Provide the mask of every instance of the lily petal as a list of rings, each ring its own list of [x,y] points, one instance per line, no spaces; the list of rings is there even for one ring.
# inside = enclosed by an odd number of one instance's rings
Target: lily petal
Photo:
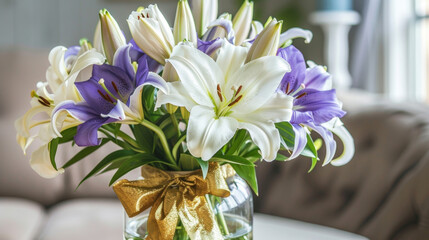
[[[176,81],[176,82],[167,83],[168,88],[168,92],[164,91],[158,91],[157,98],[157,100],[155,108],[158,109],[161,105],[169,103],[176,106],[185,107],[189,112],[197,104],[189,94],[188,92],[180,81]]]
[[[285,60],[289,63],[291,67],[291,71],[285,74],[281,82],[279,89],[282,92],[287,94],[296,90],[303,84],[306,77],[306,65],[303,54],[295,47],[292,45],[278,50],[277,55]]]
[[[190,46],[182,45],[178,45],[173,50],[172,56],[168,60],[176,70],[183,85],[195,102],[209,107],[213,107],[213,101],[218,102],[216,88],[223,76],[221,69],[217,65],[212,58],[211,58],[197,49]]]
[[[189,151],[193,156],[200,157],[204,160],[207,161],[220,149],[233,137],[238,127],[238,123],[234,118],[228,117],[221,117],[216,119],[213,109],[205,106],[196,106],[192,109],[189,121],[187,135],[187,143]]]
[[[330,90],[326,91],[320,91],[312,89],[305,89],[299,92],[302,96],[298,99],[295,99],[294,104],[294,109],[300,111],[300,112],[311,111],[314,119],[314,123],[318,125],[322,123],[327,122],[336,117],[342,117],[347,113],[342,110],[340,105],[336,97],[336,93],[335,89]]]
[[[61,132],[63,127],[63,123],[69,113],[72,117],[80,122],[84,122],[100,115],[89,106],[85,103],[80,103],[78,104],[74,102],[69,100],[70,101],[65,101],[59,104],[53,111],[52,120],[51,119],[53,129],[57,136],[61,137]]]
[[[271,122],[275,123],[280,122],[290,121],[292,116],[293,98],[284,94],[279,93],[275,93],[263,106],[259,108],[252,112],[241,113],[239,109],[230,115],[236,118],[236,119],[246,121],[246,119],[251,119],[254,121]]]
[[[323,163],[323,167],[330,163],[333,158],[335,154],[337,145],[335,140],[334,140],[332,132],[326,129],[325,127],[321,126],[314,125],[314,123],[306,123],[305,125],[309,126],[312,129],[318,133],[322,138],[326,147],[326,151],[325,158]]]
[[[278,131],[275,127],[274,123],[254,122],[239,122],[239,128],[246,129],[249,133],[251,137],[253,142],[258,146],[261,152],[262,158],[267,161],[272,161],[275,159],[280,148],[280,135]]]
[[[99,118],[94,118],[89,120],[78,126],[77,131],[77,133],[74,138],[76,145],[83,147],[84,146],[94,146],[98,145],[102,142],[101,141],[98,137],[97,132],[100,127],[105,124],[111,123],[117,121],[116,119],[111,118],[107,118],[97,117]]]
[[[267,98],[267,96],[272,96],[276,91],[284,74],[290,70],[289,64],[284,60],[278,57],[272,56],[267,56],[252,61],[246,64],[236,72],[227,81],[226,87],[224,89],[227,91],[234,87],[238,87],[242,85],[243,87],[242,99],[234,107],[234,109],[239,108],[244,109],[250,112],[254,111],[266,103],[271,98]]]
[[[307,132],[305,128],[297,124],[292,124],[293,130],[295,134],[294,149],[293,147],[292,154],[288,160],[290,160],[294,159],[299,156],[304,149],[307,143]]]
[[[132,48],[132,44],[128,44],[121,47],[117,50],[113,58],[113,65],[120,68],[128,75],[129,79],[134,79],[135,75],[134,68],[132,64],[130,53],[130,49]],[[146,68],[147,66],[147,61],[146,63]]]
[[[325,68],[319,65],[315,65],[313,66],[309,66],[311,67],[306,70],[306,76],[304,82],[304,83],[307,89],[308,88],[320,90],[328,90],[332,89],[332,79],[331,75],[327,72]]]
[[[64,169],[61,168],[57,170],[55,170],[50,161],[50,159],[48,145],[46,144],[47,145],[43,145],[33,152],[30,160],[30,164],[33,170],[41,176],[45,178],[53,178],[59,175],[60,174],[64,173]]]
[[[142,85],[150,85],[155,87],[164,92],[168,92],[168,86],[166,81],[161,77],[159,75],[152,72],[149,72],[149,73],[146,79],[142,83]]]
[[[216,62],[221,69],[224,74],[224,78],[225,80],[231,78],[232,74],[234,73],[243,66],[247,55],[248,49],[244,47],[238,46],[233,45],[226,41],[224,41],[223,45],[220,51],[217,59]]]
[[[288,30],[285,33],[281,34],[279,43],[279,47],[281,46],[288,41],[297,38],[303,38],[305,39],[305,43],[310,43],[313,37],[313,35],[311,31],[299,28],[292,28]]]
[[[347,164],[353,157],[355,151],[355,147],[353,138],[346,128],[344,127],[342,122],[337,118],[335,118],[329,122],[322,125],[331,131],[336,135],[339,137],[343,144],[343,149],[344,147],[343,153],[337,158],[331,161],[331,164],[335,166],[341,166]]]
[[[68,49],[62,46],[59,46],[52,49],[49,55],[49,62],[52,67],[53,70],[61,81],[64,81],[67,76],[68,76],[67,69],[65,66],[65,62],[64,57],[65,53]]]

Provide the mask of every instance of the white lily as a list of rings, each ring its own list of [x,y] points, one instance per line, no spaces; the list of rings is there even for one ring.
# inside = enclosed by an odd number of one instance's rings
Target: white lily
[[[152,58],[163,65],[165,64],[165,59],[169,58],[172,50],[175,43],[172,31],[168,23],[163,15],[156,5],[149,5],[148,8],[142,8],[137,11],[133,11],[130,15],[127,21],[133,38],[138,46],[147,54]]]
[[[249,62],[258,58],[266,56],[276,56],[278,48],[281,31],[282,25],[282,21],[277,21],[276,19],[272,19],[268,25],[258,36],[252,45],[246,58],[246,62]]]
[[[279,57],[263,57],[248,63],[244,64],[247,53],[247,48],[232,45],[226,42],[220,51],[216,62],[211,58],[195,48],[184,45],[179,45],[174,48],[172,55],[168,60],[176,70],[181,81],[168,83],[168,92],[159,91],[158,95],[157,106],[168,103],[178,106],[186,107],[190,114],[187,132],[187,145],[191,154],[204,160],[208,160],[233,137],[237,129],[247,129],[253,141],[260,149],[263,159],[271,161],[275,158],[280,146],[280,135],[273,123],[283,121],[289,121],[292,113],[292,98],[283,94],[275,94],[276,90],[284,74],[290,70],[288,63]]]
[[[41,146],[33,152],[30,163],[35,171],[44,177],[53,177],[61,173],[61,170],[56,171],[51,165],[49,155],[46,159],[46,153],[50,141],[57,136],[54,132],[51,124],[51,117],[53,109],[62,102],[67,100],[80,101],[80,97],[77,92],[74,83],[81,73],[83,71],[90,69],[93,64],[103,64],[105,59],[104,56],[93,49],[82,53],[77,49],[67,49],[63,47],[56,47],[50,51],[49,60],[51,65],[48,69],[46,75],[47,81],[37,83],[37,90],[32,92],[31,107],[22,117],[15,121],[15,127],[17,131],[17,141],[25,154],[28,147],[37,139]],[[71,128],[81,123],[67,114],[61,118],[61,124],[63,124],[63,129]]]
[[[118,24],[111,14],[105,9],[99,11],[99,16],[101,35],[103,50],[108,62],[112,64],[114,55],[117,52],[115,51],[126,44],[126,40],[124,35]]]
[[[218,12],[218,0],[193,0],[191,3],[191,7],[192,13],[194,17],[195,22],[197,31],[199,35],[199,36],[203,36],[206,31],[209,24],[216,20]]]
[[[253,2],[248,2],[250,1],[246,0],[244,2],[236,14],[233,19],[233,27],[235,34],[235,45],[241,45],[247,38],[249,34],[251,26],[253,15]]]

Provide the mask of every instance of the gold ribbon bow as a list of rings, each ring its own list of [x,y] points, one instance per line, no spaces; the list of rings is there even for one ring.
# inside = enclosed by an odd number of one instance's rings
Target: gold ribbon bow
[[[209,204],[206,200],[205,195],[209,194],[221,197],[228,197],[230,193],[226,183],[224,173],[218,163],[210,163],[206,179],[203,178],[201,170],[190,172],[167,172],[147,165],[142,168],[142,175],[144,179],[135,181],[122,180],[114,184],[113,188],[129,217],[134,217],[150,207],[152,207],[149,214],[147,226],[149,234],[147,240],[169,240],[173,239],[178,221],[180,219],[188,234],[192,240],[202,239],[213,240],[223,239],[213,213]]]

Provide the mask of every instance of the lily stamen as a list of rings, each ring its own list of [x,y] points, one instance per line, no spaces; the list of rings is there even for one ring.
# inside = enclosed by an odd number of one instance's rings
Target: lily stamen
[[[298,99],[299,99],[305,96],[306,94],[307,96],[307,93],[303,93],[301,94],[297,97],[295,98]]]
[[[38,102],[42,105],[48,107],[50,107],[50,104],[47,104],[39,99]]]
[[[217,94],[221,102],[223,102],[223,99],[221,89],[219,83],[217,86]]]
[[[113,102],[109,96],[107,94],[105,95],[99,90],[97,90],[97,91],[102,98],[111,103],[113,103]]]
[[[109,100],[105,99],[108,101],[113,103],[114,101],[110,98],[113,98],[116,102],[118,99],[114,94],[109,91],[105,84],[105,82],[103,78],[101,78],[98,83],[100,84],[105,91],[106,93],[105,98],[106,96]],[[112,84],[113,86],[113,81]],[[120,96],[119,92],[118,93]]]
[[[230,107],[234,105],[240,101],[243,96],[244,95],[240,95],[240,96],[235,99],[235,100],[228,104],[228,107]]]
[[[49,101],[45,98],[41,96],[39,96],[39,100],[40,98],[39,102],[41,100],[42,101],[48,106],[50,106],[51,102]]]
[[[302,90],[306,88],[307,87],[303,84],[302,83],[298,89],[294,91],[292,89],[291,92],[293,91],[293,93],[289,93],[287,94],[293,96],[295,95]]]
[[[235,96],[236,96],[240,93],[242,89],[242,85],[240,85],[236,93],[235,92]]]

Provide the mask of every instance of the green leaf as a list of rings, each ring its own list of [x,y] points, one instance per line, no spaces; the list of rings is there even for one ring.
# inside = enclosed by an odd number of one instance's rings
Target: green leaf
[[[147,164],[158,162],[162,162],[162,161],[151,154],[147,153],[139,153],[128,157],[121,165],[112,178],[109,184],[109,186],[110,186],[121,177],[123,176],[132,170],[140,167]]]
[[[292,125],[288,122],[282,122],[280,123],[276,123],[275,125],[276,127],[279,131],[280,135],[285,142],[288,147],[289,148],[293,149],[295,136]]]
[[[63,131],[61,133],[62,136],[59,141],[59,144],[62,144],[73,140],[75,135],[76,135],[77,131],[77,127],[72,127],[74,128],[70,128]]]
[[[288,150],[292,150],[294,148],[295,140],[295,134],[292,125],[288,122],[283,122],[279,123],[275,123],[276,127],[279,131],[280,135],[286,144],[288,149]],[[304,149],[301,153],[301,155],[312,158],[317,158],[317,152],[312,139],[311,140],[311,135],[307,134],[307,144]]]
[[[138,144],[144,151],[148,152],[152,152],[153,150],[153,132],[147,128],[142,125],[138,124],[139,125],[133,125],[132,130]]]
[[[246,158],[234,155],[226,155],[216,154],[212,159],[212,161],[224,163],[228,163],[232,164],[248,166],[254,166],[254,163],[246,159]]]
[[[120,150],[113,152],[108,155],[93,168],[84,178],[79,184],[77,188],[85,181],[91,177],[99,172],[108,165],[114,162],[120,161],[128,158],[128,157],[137,154],[133,151],[127,150]]]
[[[318,161],[318,158],[312,158],[312,163],[310,168],[308,172],[309,173],[314,169]]]
[[[313,158],[316,158],[317,160],[318,156],[317,150],[316,148],[312,138],[311,138],[310,134],[307,133],[307,142],[306,146],[301,154],[302,155]]]
[[[226,153],[227,155],[231,155],[235,153],[240,147],[241,146],[242,146],[244,142],[247,137],[247,131],[242,129],[238,131],[231,142],[231,146]]]
[[[50,159],[51,163],[55,170],[58,170],[56,165],[55,158],[58,147],[59,141],[60,141],[59,138],[55,138],[50,142],[48,146],[50,155]]]
[[[200,165],[195,157],[192,156],[188,154],[180,154],[179,163],[180,168],[185,171],[191,171],[196,170],[198,169]]]
[[[100,144],[101,145],[96,146],[92,146],[84,148],[84,149],[79,152],[66,163],[63,166],[64,169],[78,162],[84,158],[91,154],[100,148],[110,140],[107,139],[103,139]]]
[[[253,190],[254,191],[257,196],[258,194],[258,187],[256,175],[255,166],[248,166],[233,164],[231,164],[231,165],[239,176],[245,180]]]
[[[204,180],[206,177],[208,172],[209,166],[209,161],[205,161],[200,158],[195,158],[200,166],[202,170]]]
[[[289,158],[287,157],[282,154],[278,153],[276,159],[274,160],[279,161],[285,161]]]

